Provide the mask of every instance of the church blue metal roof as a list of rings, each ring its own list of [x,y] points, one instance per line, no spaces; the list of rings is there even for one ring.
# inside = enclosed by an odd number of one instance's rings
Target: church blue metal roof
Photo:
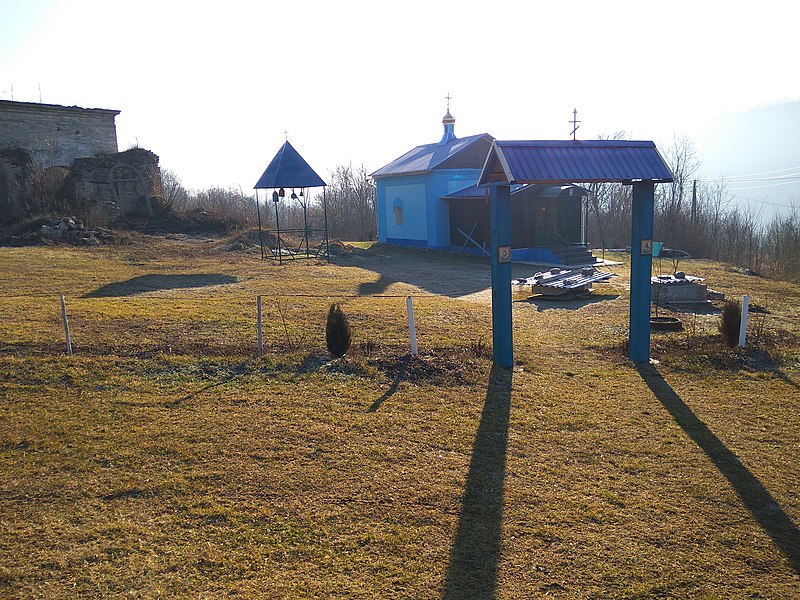
[[[371,174],[375,178],[397,175],[408,175],[428,173],[455,155],[461,152],[479,140],[484,139],[490,141],[494,138],[488,134],[484,133],[463,138],[450,140],[445,143],[435,143],[418,146]]]
[[[494,141],[479,180],[479,186],[494,183],[571,183],[618,182],[629,183],[635,180],[649,180],[655,182],[668,182],[674,180],[671,171],[652,141],[603,140],[583,141],[560,141]]]
[[[270,163],[253,189],[290,188],[320,187],[327,185],[291,145],[287,140]]]

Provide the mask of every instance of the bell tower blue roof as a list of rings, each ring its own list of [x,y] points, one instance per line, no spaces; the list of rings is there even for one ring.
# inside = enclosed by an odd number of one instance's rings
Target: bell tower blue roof
[[[253,189],[290,188],[322,187],[326,185],[324,182],[287,140],[272,160]]]

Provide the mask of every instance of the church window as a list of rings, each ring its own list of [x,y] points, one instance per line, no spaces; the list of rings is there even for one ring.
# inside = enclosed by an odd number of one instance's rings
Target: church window
[[[396,197],[393,202],[393,208],[395,219],[395,225],[403,225],[403,209],[402,205],[403,203],[401,197]]]

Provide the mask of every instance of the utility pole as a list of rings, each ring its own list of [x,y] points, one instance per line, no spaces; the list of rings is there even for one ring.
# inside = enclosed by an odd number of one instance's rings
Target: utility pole
[[[697,181],[696,178],[693,182],[692,202],[691,207],[691,223],[695,223],[696,219],[697,201]]]

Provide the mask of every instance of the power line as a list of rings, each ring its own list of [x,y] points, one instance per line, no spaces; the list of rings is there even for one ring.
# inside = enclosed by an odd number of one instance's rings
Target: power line
[[[759,182],[768,181],[787,182],[791,183],[795,181],[800,181],[800,172],[781,176],[760,178],[738,179],[723,176],[716,178],[700,178],[696,181],[707,183],[725,182],[735,184],[742,183]]]
[[[743,179],[731,180],[731,183],[745,183],[750,182],[773,181],[783,181],[800,180],[800,173],[792,174],[778,177],[758,178]]]
[[[759,199],[746,196],[740,194],[736,194],[735,197],[737,198],[746,200],[750,202],[760,203],[760,204],[773,206],[783,208],[793,209],[798,205],[791,205],[781,204]]]
[[[753,189],[768,188],[780,186],[785,185],[792,185],[800,183],[800,178],[796,181],[791,181],[775,183],[767,184],[765,185],[747,186],[742,187],[734,186],[731,187],[732,190],[746,190]]]
[[[768,171],[759,172],[750,174],[740,175],[732,175],[728,177],[732,178],[746,178],[753,177],[786,171],[796,171],[800,172],[800,166],[793,167],[784,168]]]

